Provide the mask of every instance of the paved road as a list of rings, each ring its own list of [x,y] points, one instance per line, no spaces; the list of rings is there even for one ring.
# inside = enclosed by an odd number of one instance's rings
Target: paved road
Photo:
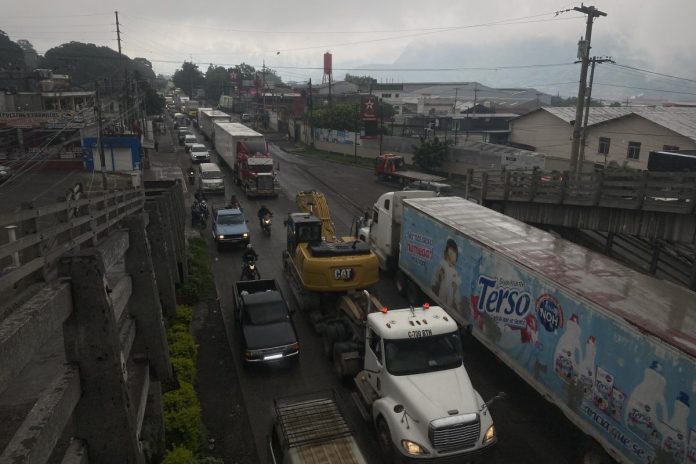
[[[294,210],[294,196],[297,191],[315,188],[326,194],[338,232],[348,232],[354,217],[374,202],[380,194],[391,189],[374,181],[370,172],[362,168],[335,164],[286,152],[272,145],[273,156],[280,162],[280,181],[283,191],[277,200],[247,200],[226,174],[226,198],[235,193],[240,199],[250,221],[253,244],[261,256],[258,265],[263,277],[278,279],[287,295],[291,295],[282,276],[281,253],[285,245],[282,218]],[[570,462],[578,439],[572,426],[563,416],[503,365],[474,339],[465,341],[465,363],[474,385],[486,399],[499,391],[508,392],[509,399],[493,406],[493,413],[500,435],[499,462],[529,464]],[[236,332],[227,331],[232,355],[220,361],[220,372],[232,371],[237,373],[259,457],[262,463],[267,459],[265,440],[271,425],[274,398],[320,390],[335,389],[343,400],[343,405],[357,432],[358,441],[370,463],[379,462],[374,432],[360,421],[357,410],[349,398],[351,385],[336,380],[329,362],[322,355],[320,340],[314,334],[303,314],[296,312],[294,317],[301,343],[301,354],[298,366],[286,368],[246,370],[242,368]],[[223,311],[229,318],[232,308],[232,284],[240,271],[240,250],[216,251],[209,229],[205,232],[213,262],[213,269]],[[395,291],[389,277],[384,275],[376,290],[378,296],[388,307],[400,307],[408,305]],[[254,214],[263,201],[275,213],[272,237],[262,236]],[[170,169],[172,157],[161,160],[153,159],[153,166],[166,175],[178,175],[190,165],[183,151],[174,158],[180,169]],[[219,437],[217,429],[209,431],[219,442],[229,437]],[[212,204],[223,203],[225,198],[210,198]],[[224,415],[221,410],[213,414]]]

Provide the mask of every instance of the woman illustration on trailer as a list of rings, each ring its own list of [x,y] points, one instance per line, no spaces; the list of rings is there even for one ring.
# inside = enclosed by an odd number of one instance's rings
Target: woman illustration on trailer
[[[435,279],[432,288],[433,292],[437,294],[439,302],[447,307],[455,310],[459,310],[460,293],[459,288],[461,281],[456,268],[459,253],[457,243],[452,239],[448,239],[445,247],[442,261],[439,268],[436,272]]]

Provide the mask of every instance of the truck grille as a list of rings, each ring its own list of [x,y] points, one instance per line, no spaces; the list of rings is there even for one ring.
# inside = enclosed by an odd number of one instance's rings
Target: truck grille
[[[431,422],[429,429],[429,438],[432,446],[439,452],[445,452],[471,448],[475,445],[480,435],[480,420],[478,414],[474,413],[437,419]]]

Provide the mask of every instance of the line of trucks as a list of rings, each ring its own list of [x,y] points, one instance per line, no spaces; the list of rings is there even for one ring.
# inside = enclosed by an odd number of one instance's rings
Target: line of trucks
[[[277,197],[280,190],[275,165],[270,153],[264,136],[242,124],[230,122],[231,118],[227,113],[209,108],[199,108],[197,117],[199,128],[204,137],[210,141],[220,156],[221,161],[228,165],[231,170],[234,182],[241,187],[247,197],[264,196]]]
[[[484,400],[472,385],[462,360],[461,338],[470,334],[558,409],[583,433],[576,449],[569,450],[569,460],[589,463],[618,462],[650,464],[696,464],[696,414],[689,409],[696,390],[696,293],[682,287],[633,271],[610,259],[484,207],[457,197],[436,197],[434,192],[402,191],[382,194],[356,237],[337,237],[322,195],[304,191],[297,198],[298,211],[287,218],[287,248],[284,254],[285,276],[294,295],[322,339],[325,354],[341,378],[352,378],[356,388],[352,396],[365,419],[373,423],[383,459],[387,462],[495,462],[495,445],[499,437],[488,407],[503,394]],[[379,279],[379,269],[392,273],[397,291],[406,295],[413,306],[401,309],[388,309],[366,290]],[[276,425],[283,448],[282,413],[277,410]],[[295,455],[275,462],[308,462]],[[311,446],[324,446],[319,438]],[[346,462],[361,462],[362,456]]]

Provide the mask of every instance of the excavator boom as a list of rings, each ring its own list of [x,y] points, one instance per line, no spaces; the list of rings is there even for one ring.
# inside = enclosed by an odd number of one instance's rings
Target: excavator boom
[[[322,222],[322,235],[327,242],[336,242],[341,241],[336,235],[335,226],[330,216],[330,211],[324,194],[315,190],[298,192],[296,196],[296,202],[297,206],[301,212],[313,214]]]

